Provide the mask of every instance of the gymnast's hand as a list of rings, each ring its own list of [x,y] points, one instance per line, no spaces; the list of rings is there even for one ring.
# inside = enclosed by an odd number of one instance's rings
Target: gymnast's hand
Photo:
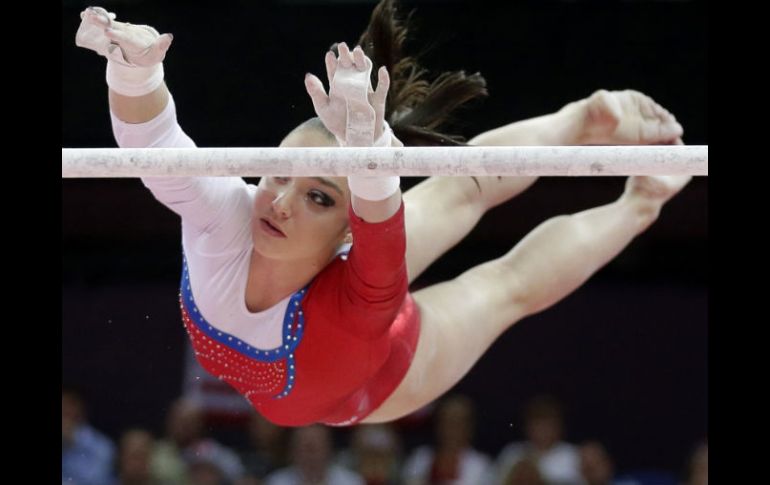
[[[100,7],[90,7],[81,12],[81,23],[76,34],[76,45],[90,49],[105,57],[122,65],[146,67],[157,65],[162,62],[173,38],[171,34],[160,35],[155,28],[145,25],[134,25],[127,23],[115,21],[115,14]]]
[[[345,43],[340,43],[338,59],[331,50],[325,57],[327,74],[330,81],[329,95],[327,96],[322,83],[315,75],[308,74],[305,79],[306,89],[311,98],[316,112],[323,123],[343,146],[372,146],[375,140],[380,138],[384,130],[384,118],[385,104],[389,82],[387,71],[383,66],[378,72],[378,85],[376,91],[371,88],[370,78],[372,66],[371,60],[367,58],[359,46],[351,52]]]

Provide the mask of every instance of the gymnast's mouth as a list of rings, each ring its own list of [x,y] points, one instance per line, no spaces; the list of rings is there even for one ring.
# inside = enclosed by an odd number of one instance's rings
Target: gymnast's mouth
[[[274,237],[286,238],[286,235],[279,228],[275,223],[266,218],[260,218],[259,221],[261,229],[268,234]]]

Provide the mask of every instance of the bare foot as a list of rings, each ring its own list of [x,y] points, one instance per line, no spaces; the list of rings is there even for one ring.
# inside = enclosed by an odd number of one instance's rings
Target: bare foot
[[[688,175],[676,175],[674,176],[632,176],[628,178],[623,196],[628,201],[636,205],[639,209],[638,213],[642,216],[642,231],[656,220],[663,205],[686,186],[693,177]]]
[[[647,95],[634,90],[614,91],[598,90],[586,100],[586,111],[583,123],[583,134],[581,138],[581,144],[623,145],[628,144],[642,145],[647,144],[668,144],[681,143],[683,129],[673,115]]]
[[[660,203],[661,205],[666,202],[682,189],[691,180],[691,176],[686,175],[664,176],[633,176],[629,177],[626,186],[626,194],[646,198]]]

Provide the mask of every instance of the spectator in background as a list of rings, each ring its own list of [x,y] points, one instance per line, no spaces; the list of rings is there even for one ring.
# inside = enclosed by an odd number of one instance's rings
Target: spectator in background
[[[405,484],[410,485],[476,485],[484,483],[492,483],[494,472],[491,459],[484,454],[472,448],[475,420],[474,407],[472,401],[467,396],[455,395],[442,401],[437,410],[435,429],[436,443],[434,448],[423,446],[414,450],[405,463],[403,474]]]
[[[287,428],[273,424],[255,411],[251,416],[248,429],[251,447],[247,452],[241,454],[241,459],[248,476],[258,479],[262,479],[275,470],[288,466],[288,443],[289,433]]]
[[[197,465],[209,461],[214,460],[229,480],[236,480],[244,474],[244,469],[236,453],[213,440],[204,437],[204,418],[202,408],[190,399],[180,398],[172,404],[167,416],[166,427],[166,437],[158,442],[155,447],[152,458],[152,468],[153,476],[164,484],[173,485],[189,485],[192,479],[187,473],[191,470],[198,472],[198,468],[189,466],[193,461]],[[206,472],[197,475],[208,475]]]
[[[582,482],[580,471],[580,460],[577,447],[563,441],[564,424],[562,406],[555,398],[548,396],[539,396],[530,400],[526,407],[524,427],[527,441],[511,443],[505,446],[500,453],[497,460],[497,470],[499,482],[508,475],[514,465],[525,457],[531,457],[535,460],[544,479],[550,484],[568,484],[572,485]]]
[[[89,425],[86,418],[85,402],[81,394],[72,389],[62,389],[62,484],[73,485],[104,485],[110,483],[115,451],[115,446],[109,438]]]
[[[364,485],[363,479],[357,474],[338,465],[332,463],[333,444],[330,429],[321,425],[313,425],[292,430],[290,451],[292,462],[290,466],[271,473],[265,480],[266,485],[303,485],[308,484],[341,485]]]
[[[353,429],[350,448],[340,453],[337,460],[340,464],[360,474],[366,485],[400,485],[401,463],[401,443],[391,424],[384,424],[360,425]]]
[[[187,466],[182,456],[182,451],[201,438],[203,427],[203,415],[202,410],[198,405],[187,399],[181,398],[172,403],[166,418],[166,432],[165,437],[157,442],[153,452],[151,466],[154,477],[170,485],[186,485],[187,479]]]
[[[119,445],[117,472],[117,478],[113,485],[164,485],[163,483],[153,478],[151,468],[151,458],[155,441],[151,433],[143,429],[129,429],[122,434]]]
[[[587,485],[638,485],[638,482],[629,478],[615,478],[615,469],[614,464],[609,454],[604,446],[599,441],[586,441],[579,446],[580,468],[581,474]]]
[[[233,451],[212,439],[200,439],[185,449],[182,455],[187,467],[187,480],[186,485],[234,485],[244,478],[245,470],[237,454]]]
[[[501,485],[548,485],[540,473],[536,460],[531,457],[525,457],[515,463],[503,480]]]

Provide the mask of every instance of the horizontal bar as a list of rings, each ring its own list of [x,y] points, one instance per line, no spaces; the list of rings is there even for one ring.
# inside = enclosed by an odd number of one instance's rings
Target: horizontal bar
[[[443,175],[460,176],[591,176],[648,175],[708,175],[708,146],[665,145],[661,146],[585,146],[463,147],[343,148],[336,147],[244,148],[62,148],[62,178],[73,178],[175,176],[343,176],[355,174],[417,176]]]

